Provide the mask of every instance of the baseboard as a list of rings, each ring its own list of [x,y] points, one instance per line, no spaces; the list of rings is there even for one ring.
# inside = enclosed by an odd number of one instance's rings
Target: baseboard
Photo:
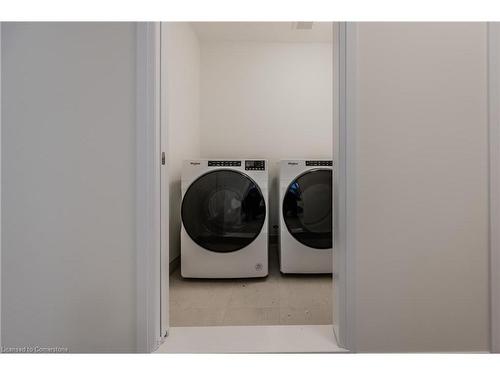
[[[169,266],[169,273],[171,273],[177,269],[180,265],[180,256],[177,256],[176,258],[170,261]]]

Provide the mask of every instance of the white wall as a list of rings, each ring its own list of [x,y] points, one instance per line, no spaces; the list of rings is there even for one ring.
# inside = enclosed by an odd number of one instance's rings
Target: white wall
[[[201,155],[205,158],[268,158],[271,169],[270,177],[272,182],[270,193],[272,197],[277,197],[277,171],[276,164],[280,159],[297,158],[332,158],[332,70],[332,43],[297,43],[239,42],[203,42],[201,46]],[[271,227],[279,223],[277,214],[276,199],[271,199],[270,212]],[[276,233],[277,229],[272,229],[270,233]]]
[[[435,24],[361,23],[358,27],[358,116],[356,128],[355,194],[356,200],[355,218],[356,296],[355,337],[357,349],[361,351],[474,351],[488,350],[489,329],[488,262],[488,187],[486,25],[482,23],[439,23]]]
[[[7,347],[22,346],[66,347],[72,352],[135,352],[136,309],[135,194],[135,76],[136,43],[135,25],[127,23],[2,23],[2,212],[2,344]]]
[[[168,60],[164,62],[167,73],[167,118],[169,154],[168,156],[170,185],[170,235],[169,248],[171,261],[180,256],[180,235],[181,169],[183,160],[196,158],[200,157],[200,123],[199,119],[200,107],[200,46],[196,35],[188,23],[167,22],[162,24],[164,46],[167,50]]]

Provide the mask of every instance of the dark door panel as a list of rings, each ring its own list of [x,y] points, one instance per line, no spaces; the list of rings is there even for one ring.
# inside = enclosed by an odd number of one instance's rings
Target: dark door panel
[[[282,209],[284,221],[291,235],[303,244],[311,248],[324,249],[328,249],[332,248],[332,170],[328,169],[315,169],[304,173],[295,179],[289,186],[284,196]]]
[[[199,245],[208,250],[225,253],[239,250],[250,244],[258,235],[261,231],[265,220],[266,212],[265,200],[260,189],[252,179],[243,173],[232,170],[217,170],[203,175],[193,182],[187,190],[182,203],[181,214],[184,227],[189,236]]]

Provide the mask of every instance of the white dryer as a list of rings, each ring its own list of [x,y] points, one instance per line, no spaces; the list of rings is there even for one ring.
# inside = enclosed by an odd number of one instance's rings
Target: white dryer
[[[280,218],[280,270],[284,273],[332,273],[333,264],[332,237],[332,197],[333,169],[331,160],[281,160],[280,165],[280,192],[279,196]]]
[[[268,169],[266,160],[222,160],[190,160],[184,162],[182,173],[182,200],[181,213],[182,217],[181,240],[181,275],[187,278],[233,278],[264,277],[268,275]]]

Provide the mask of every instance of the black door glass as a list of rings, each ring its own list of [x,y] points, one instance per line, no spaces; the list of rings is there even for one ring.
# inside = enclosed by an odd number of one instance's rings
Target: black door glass
[[[309,247],[320,249],[328,249],[332,248],[332,171],[328,169],[316,169],[307,172],[295,179],[289,186],[285,194],[283,201],[283,213],[284,221],[289,231],[296,240]]]
[[[225,253],[242,249],[251,243],[259,234],[264,224],[266,213],[265,201],[260,189],[254,181],[244,174],[236,171],[228,170],[217,170],[203,175],[193,182],[187,190],[182,203],[181,214],[184,227],[188,235],[200,246],[208,250]]]

